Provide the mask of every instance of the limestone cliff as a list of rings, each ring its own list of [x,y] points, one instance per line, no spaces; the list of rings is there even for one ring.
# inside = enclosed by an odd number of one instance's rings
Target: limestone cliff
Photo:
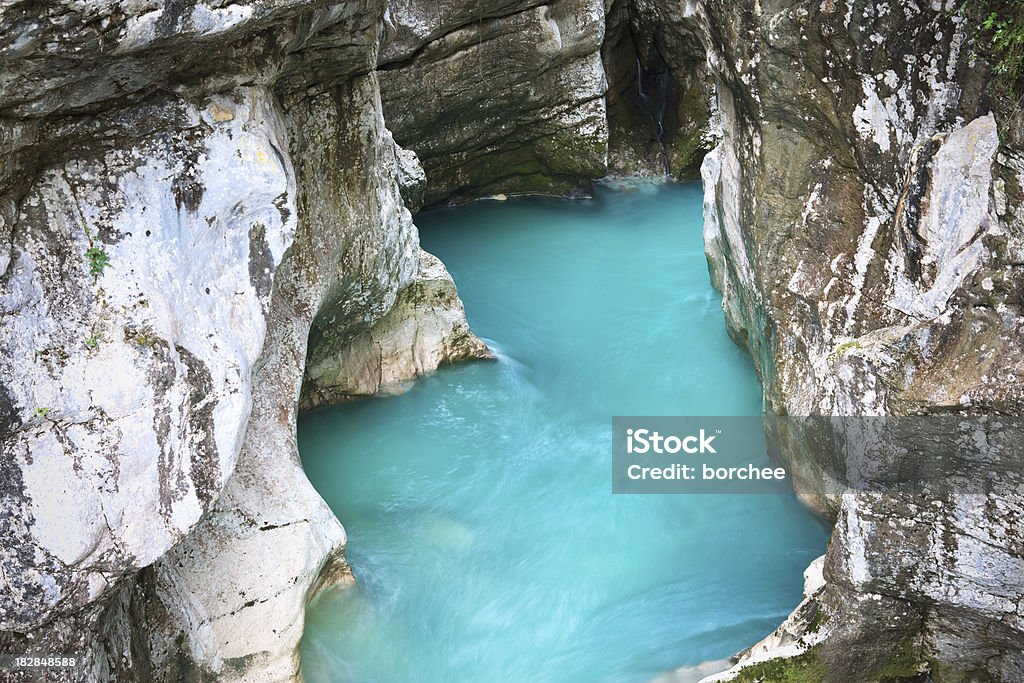
[[[604,8],[602,0],[555,0],[547,4],[531,0],[482,0],[478,2],[403,0],[389,4],[378,68],[386,118],[399,143],[417,152],[427,175],[426,203],[471,198],[498,192],[561,194],[606,173],[607,127],[604,99],[605,81],[600,54],[604,33]]]
[[[706,0],[697,9],[716,82],[723,141],[704,162],[707,252],[714,280],[722,289],[730,331],[751,353],[762,378],[769,412],[785,415],[898,415],[958,412],[1020,415],[1024,394],[1021,309],[1024,160],[1021,149],[999,141],[1007,112],[992,96],[989,65],[978,58],[969,14],[956,13],[952,4],[833,2],[742,3]],[[985,496],[843,493],[810,445],[819,435],[798,431],[774,433],[774,445],[795,470],[800,490],[812,504],[839,520],[826,560],[828,586],[818,600],[828,615],[817,625],[830,634],[813,655],[824,663],[827,681],[875,680],[928,672],[936,680],[1020,680],[1023,676],[1024,531],[1019,524],[1024,498],[1008,489]]]
[[[427,174],[426,204],[470,199],[490,194],[588,194],[590,181],[610,173],[696,177],[706,148],[710,98],[703,48],[697,34],[697,25],[683,4],[629,0],[482,0],[473,3],[402,0],[389,4],[378,68],[386,118],[400,144],[418,153]]]
[[[264,2],[176,2],[8,3],[0,11],[4,70],[0,82],[2,273],[0,284],[0,419],[2,423],[0,642],[4,653],[83,653],[86,663],[72,673],[83,680],[286,680],[295,677],[304,606],[317,581],[344,580],[343,529],[303,475],[295,447],[295,418],[313,320],[331,319],[335,333],[353,336],[387,316],[399,296],[427,275],[406,201],[416,202],[415,166],[384,126],[375,67],[384,11],[383,3]],[[441,313],[447,326],[458,326],[462,305]],[[443,266],[428,261],[429,277],[442,278]],[[430,325],[430,310],[417,323]]]
[[[606,96],[609,124],[609,172],[619,174],[670,175],[677,179],[697,179],[703,157],[713,144],[713,131],[708,127],[712,103],[712,87],[706,65],[706,56],[695,15],[687,3],[655,2],[648,0],[615,0],[609,10],[602,56],[609,86]]]

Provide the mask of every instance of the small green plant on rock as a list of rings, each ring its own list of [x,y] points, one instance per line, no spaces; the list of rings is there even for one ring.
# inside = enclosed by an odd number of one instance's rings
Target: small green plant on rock
[[[980,15],[982,34],[987,40],[987,51],[993,62],[993,68],[998,77],[1005,79],[1007,85],[1018,84],[1024,76],[1024,5],[1017,0],[974,0],[973,4]]]
[[[89,263],[89,273],[95,277],[101,276],[105,269],[110,263],[109,256],[102,247],[91,246],[86,250],[85,255]]]
[[[1020,130],[1024,121],[1024,4],[1018,0],[965,0],[959,7],[959,13],[967,19],[968,30],[973,33],[975,52],[992,64],[993,74],[992,92],[997,103],[997,109],[1002,111],[1000,137],[1004,143],[1024,144],[1024,137]]]
[[[851,340],[839,344],[833,352],[829,356],[828,358],[831,362],[853,350],[863,348],[863,344],[858,340]]]
[[[143,325],[139,327],[129,326],[125,327],[125,340],[138,346],[151,349],[155,349],[163,343],[165,343],[163,339],[156,334],[149,325]]]
[[[35,407],[33,413],[38,417],[46,419],[50,411],[50,407]]]
[[[824,664],[817,656],[816,652],[813,648],[802,654],[788,658],[773,659],[743,668],[734,680],[737,683],[820,683],[825,678],[826,670]]]
[[[97,337],[93,335],[86,338],[84,341],[86,348],[91,350],[97,348],[98,344],[98,340]]]

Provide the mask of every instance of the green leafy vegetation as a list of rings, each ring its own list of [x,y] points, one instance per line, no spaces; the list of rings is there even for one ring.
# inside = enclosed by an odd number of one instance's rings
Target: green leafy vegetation
[[[967,0],[962,9],[976,28],[978,41],[977,48],[992,64],[998,82],[1017,102],[1024,94],[1024,4],[1017,0]]]
[[[91,275],[96,276],[101,275],[110,262],[109,257],[105,250],[101,247],[91,246],[86,250],[85,255],[89,263],[89,271]]]
[[[86,348],[91,350],[97,348],[98,345],[98,341],[97,337],[93,335],[85,339],[84,342]]]
[[[35,407],[33,413],[38,417],[42,418],[46,418],[50,411],[50,407]]]

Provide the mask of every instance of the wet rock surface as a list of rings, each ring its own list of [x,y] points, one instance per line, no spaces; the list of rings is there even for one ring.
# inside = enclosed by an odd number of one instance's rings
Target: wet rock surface
[[[606,35],[602,56],[608,82],[606,98],[609,123],[609,172],[613,174],[670,175],[678,180],[699,178],[701,159],[715,143],[709,124],[713,95],[713,86],[706,67],[706,54],[694,8],[688,3],[651,2],[646,0],[617,0],[611,4],[606,21]]]

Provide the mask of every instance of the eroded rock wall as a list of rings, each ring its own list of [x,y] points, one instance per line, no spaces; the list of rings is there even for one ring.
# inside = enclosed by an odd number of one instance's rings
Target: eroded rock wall
[[[386,389],[447,361],[486,355],[485,346],[469,332],[453,283],[440,262],[419,250],[409,208],[496,192],[569,192],[606,172],[608,140],[602,46],[608,6],[596,1],[443,3],[295,0],[274,3],[156,0],[134,4],[14,1],[0,8],[0,152],[0,328],[0,418],[3,426],[0,636],[5,651],[85,652],[84,678],[283,680],[295,675],[303,606],[319,580],[344,579],[344,532],[305,479],[295,451],[294,422],[310,342],[308,406]],[[410,140],[410,152],[396,146],[383,115],[401,140]]]
[[[1022,401],[1020,308],[1024,158],[987,93],[988,71],[974,58],[964,20],[948,6],[829,0],[633,2],[482,0],[476,3],[289,0],[282,2],[56,2],[7,2],[0,11],[0,328],[0,496],[0,640],[5,651],[87,652],[83,678],[287,680],[295,675],[304,603],[324,582],[346,580],[343,529],[304,478],[295,449],[294,424],[304,372],[308,406],[380,390],[451,359],[483,352],[467,328],[451,279],[419,247],[408,208],[500,192],[570,192],[608,170],[687,173],[705,140],[703,44],[715,84],[720,143],[704,163],[707,250],[733,336],[751,351],[774,413],[856,415],[956,411],[1019,413]],[[839,521],[825,563],[826,586],[815,592],[827,633],[815,650],[832,681],[913,675],[926,668],[938,681],[1023,679],[1021,498],[1012,494],[935,500],[841,493],[801,433],[776,433],[774,443],[793,467],[807,501]]]
[[[254,376],[254,405],[239,464],[220,498],[193,533],[144,574],[133,608],[144,616],[132,632],[148,634],[146,648],[155,659],[152,666],[167,680],[174,680],[178,672],[198,669],[219,680],[286,680],[298,670],[297,645],[302,633],[304,607],[327,559],[340,564],[345,537],[342,528],[303,474],[295,441],[296,401],[302,381],[309,333],[316,312],[331,309],[361,320],[376,320],[391,310],[397,294],[417,273],[417,237],[410,217],[401,200],[395,176],[374,170],[395,166],[396,147],[383,125],[375,76],[371,71],[311,92],[284,92],[281,97],[289,131],[290,156],[296,160],[299,214],[298,237],[279,270],[270,309],[271,324],[262,363]]]
[[[384,40],[378,66],[386,118],[399,143],[417,153],[427,174],[426,204],[447,200],[463,200],[495,193],[537,193],[557,195],[573,191],[606,173],[607,125],[604,98],[606,85],[600,53],[604,35],[605,9],[603,0],[556,0],[546,3],[524,0],[481,0],[477,2],[404,0],[389,3]]]
[[[952,411],[1019,414],[1023,404],[1020,238],[1024,231],[1021,201],[1024,178],[1021,149],[1000,142],[999,125],[1005,125],[998,102],[988,99],[989,70],[972,49],[968,20],[949,3],[797,2],[754,3],[706,0],[697,7],[717,84],[723,140],[704,163],[707,252],[713,279],[722,289],[730,333],[750,351],[764,383],[768,410],[783,415],[894,415]],[[775,433],[775,446],[792,466],[808,502],[839,519],[826,562],[830,637],[816,651],[834,681],[868,680],[929,670],[937,681],[1021,679],[1024,635],[1021,496],[1008,490],[985,496],[845,495],[809,446],[815,434]]]
[[[440,259],[420,249],[416,278],[400,291],[394,306],[370,328],[354,336],[350,332],[337,337],[338,328],[326,320],[322,331],[313,328],[299,408],[306,410],[373,395],[399,393],[409,386],[411,380],[433,371],[445,364],[468,360],[493,358],[485,343],[471,332],[454,282]]]
[[[6,255],[0,288],[3,305],[0,372],[3,388],[1,560],[4,576],[0,622],[6,652],[96,653],[97,625],[106,602],[119,586],[186,536],[219,495],[237,463],[252,404],[252,376],[265,342],[273,277],[296,233],[295,187],[283,121],[267,88],[255,81],[243,86],[208,89],[199,82],[224,78],[218,67],[199,58],[217,40],[227,53],[239,49],[237,70],[255,70],[255,54],[241,51],[238,42],[245,33],[254,52],[294,39],[301,31],[285,5],[277,15],[253,7],[244,17],[210,9],[211,16],[178,18],[163,31],[181,38],[171,49],[142,17],[126,17],[114,3],[5,4],[0,23],[11,38],[5,57],[2,104],[7,152],[2,177]],[[176,68],[200,72],[174,92]],[[82,676],[101,677],[106,663],[94,657]],[[281,32],[272,38],[260,32],[276,20]]]
[[[399,143],[417,153],[427,174],[426,204],[466,200],[495,193],[588,194],[590,180],[609,174],[671,175],[677,179],[696,178],[706,147],[711,97],[703,50],[692,9],[684,3],[647,2],[642,0],[557,0],[549,2],[514,0],[482,0],[472,3],[402,0],[389,4],[379,68],[386,117]]]
[[[640,0],[615,0],[609,8],[602,57],[608,83],[606,98],[609,126],[609,172],[613,174],[669,175],[678,180],[698,179],[702,159],[713,144],[710,127],[713,87],[706,68],[706,56],[695,11],[691,4]]]
[[[385,127],[375,68],[385,5],[369,1],[335,5],[317,2],[249,3],[155,2],[126,9],[117,3],[10,3],[0,10],[0,27],[9,38],[0,86],[4,155],[0,178],[3,251],[0,375],[3,401],[0,627],[3,652],[84,653],[87,661],[71,675],[84,680],[290,680],[296,675],[304,605],[321,584],[347,579],[341,526],[304,477],[295,446],[295,421],[310,329],[318,318],[342,336],[354,337],[388,315],[399,296],[425,273],[411,214],[424,180]],[[456,326],[462,308],[452,290],[444,321]]]

